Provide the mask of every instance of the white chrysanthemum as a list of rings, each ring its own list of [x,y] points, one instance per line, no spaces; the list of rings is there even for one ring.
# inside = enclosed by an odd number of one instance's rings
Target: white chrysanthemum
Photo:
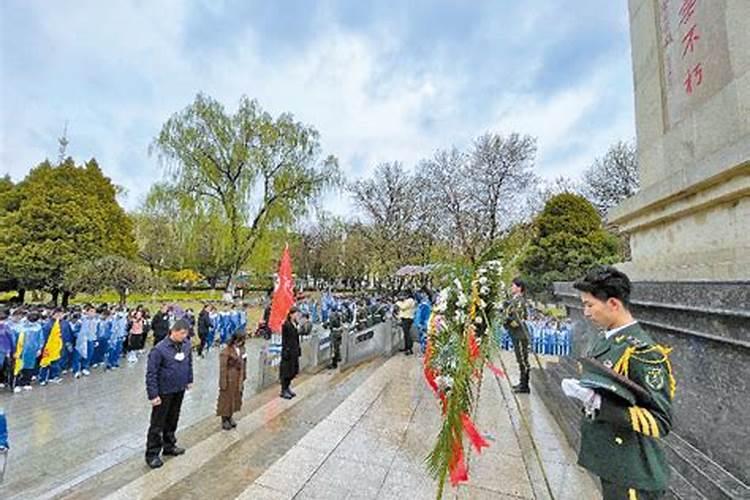
[[[448,392],[453,386],[453,380],[451,376],[445,375],[439,375],[435,380],[437,384],[439,389],[443,392]]]
[[[478,280],[479,284],[484,285],[486,285],[488,282],[489,281],[487,277],[485,276],[481,276]]]
[[[466,295],[462,292],[459,292],[456,303],[457,307],[461,308],[465,307],[468,303],[468,299]]]
[[[488,295],[490,292],[490,288],[486,286],[483,286],[480,290],[480,295]]]
[[[481,316],[477,316],[474,322],[479,325],[481,325],[483,322],[483,320]]]
[[[461,282],[457,277],[455,280],[454,278],[454,283],[458,291],[459,290],[463,290],[463,287]]]
[[[479,300],[478,304],[481,309],[485,309],[487,307],[487,303],[482,299],[479,299]]]

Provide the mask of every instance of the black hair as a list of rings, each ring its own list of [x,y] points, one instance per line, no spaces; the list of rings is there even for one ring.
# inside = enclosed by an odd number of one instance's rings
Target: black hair
[[[238,329],[231,337],[229,341],[230,344],[233,345],[237,344],[238,342],[242,341],[244,342],[247,336],[244,330]]]
[[[6,320],[9,316],[9,312],[7,308],[1,308],[0,311],[0,320]]]
[[[522,292],[522,293],[526,293],[527,289],[527,285],[520,277],[516,277],[512,280],[512,284],[520,288]]]
[[[620,300],[627,309],[630,303],[631,284],[630,280],[626,274],[611,266],[598,266],[589,270],[584,277],[573,284],[574,288],[583,292],[589,293],[599,300],[604,301],[613,298]]]
[[[170,331],[188,331],[190,330],[190,326],[188,322],[187,321],[183,319],[178,319],[173,325],[170,329]]]
[[[40,319],[40,315],[38,312],[34,311],[34,312],[29,313],[27,317],[28,321],[33,322],[35,322],[39,320]]]

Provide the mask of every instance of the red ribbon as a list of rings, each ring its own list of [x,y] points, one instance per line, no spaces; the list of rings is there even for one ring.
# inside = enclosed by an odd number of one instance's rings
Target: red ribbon
[[[501,377],[506,377],[505,372],[493,364],[489,362],[488,363],[488,367],[496,376]]]
[[[435,379],[435,373],[433,369],[428,366],[425,366],[424,371],[424,375],[427,382],[434,392],[437,393],[438,391],[438,387],[437,383]]]
[[[449,463],[450,479],[452,486],[457,486],[460,482],[464,482],[468,481],[468,473],[464,459],[462,446],[460,440],[456,438],[453,444],[452,456]]]
[[[473,362],[479,355],[480,349],[475,336],[472,329],[468,334],[469,336],[469,348],[470,360]]]
[[[447,398],[445,393],[441,392],[440,391],[439,396],[442,406],[442,413],[445,414],[447,410],[448,403]]]
[[[470,417],[466,413],[462,413],[461,416],[463,427],[477,453],[481,453],[482,447],[489,447],[489,443],[481,436]]]

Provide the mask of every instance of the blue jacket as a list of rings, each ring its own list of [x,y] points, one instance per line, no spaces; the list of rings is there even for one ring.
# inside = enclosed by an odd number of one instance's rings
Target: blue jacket
[[[175,343],[167,336],[149,352],[146,376],[146,387],[148,399],[152,400],[161,395],[180,392],[185,390],[188,384],[193,383],[193,371],[191,349],[191,342],[187,339],[180,344]],[[175,358],[181,352],[184,358],[180,360]]]
[[[15,339],[13,335],[10,327],[7,321],[0,321],[0,359],[11,356],[15,350]]]

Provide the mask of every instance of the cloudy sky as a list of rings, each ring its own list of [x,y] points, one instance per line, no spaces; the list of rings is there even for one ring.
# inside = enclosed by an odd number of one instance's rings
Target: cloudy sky
[[[189,104],[199,90],[213,96],[233,110],[243,93],[258,100],[272,114],[288,111],[320,131],[325,154],[335,154],[349,177],[366,176],[378,162],[398,160],[410,167],[436,149],[454,145],[465,149],[481,132],[520,132],[535,135],[540,143],[536,170],[545,177],[575,176],[613,142],[634,137],[632,83],[626,0],[451,0],[367,1],[131,0],[5,0],[0,3],[0,174],[8,172],[17,181],[40,160],[57,157],[57,139],[68,121],[69,152],[78,162],[95,156],[108,176],[128,191],[123,200],[127,208],[136,208],[151,183],[164,175],[156,158],[148,156],[148,146],[168,117]],[[347,204],[330,197],[325,208],[344,213]]]

